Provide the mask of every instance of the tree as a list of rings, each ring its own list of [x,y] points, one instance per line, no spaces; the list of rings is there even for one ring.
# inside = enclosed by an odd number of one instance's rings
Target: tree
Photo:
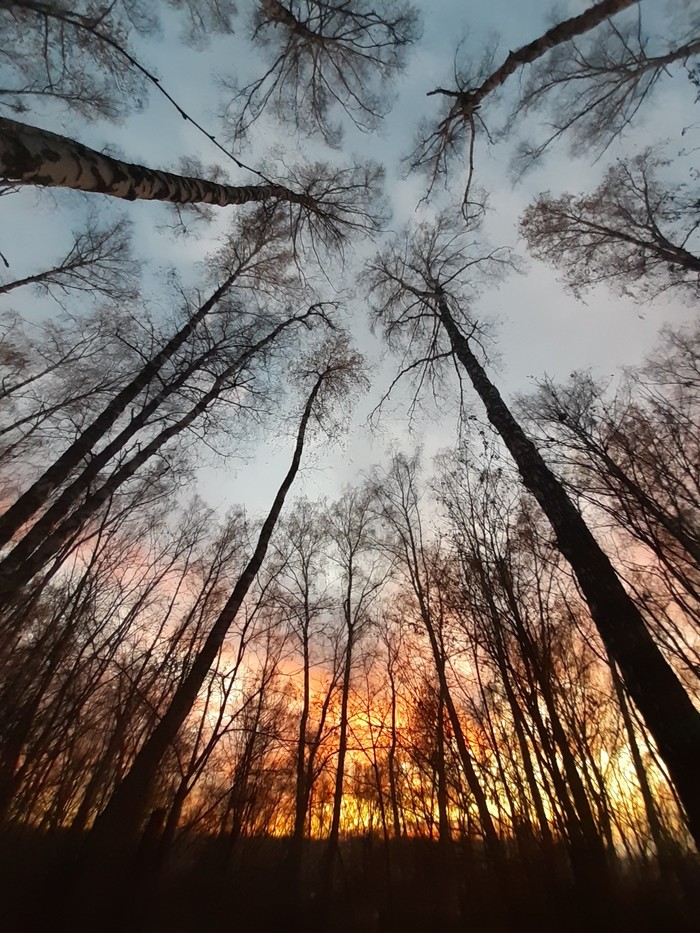
[[[110,308],[108,314],[100,310],[78,317],[68,314],[57,320],[51,319],[34,326],[12,313],[6,314],[0,344],[0,399],[3,403],[0,430],[3,478],[8,487],[4,495],[7,502],[27,483],[27,473],[35,472],[38,455],[51,456],[46,453],[56,440],[73,430],[79,432],[80,428],[99,407],[117,391],[124,374],[133,364],[133,355],[124,342],[131,342],[134,320],[129,310]]]
[[[236,92],[230,109],[239,110],[233,120],[233,138],[244,135],[268,107],[302,133],[319,132],[330,145],[338,145],[341,135],[340,125],[334,122],[334,108],[339,107],[361,130],[369,131],[389,108],[386,84],[402,66],[404,49],[419,37],[417,12],[403,0],[384,0],[374,7],[363,0],[348,3],[313,0],[290,0],[286,5],[276,0],[260,0],[255,13],[253,39],[267,54],[269,64],[264,74]],[[379,94],[373,87],[377,80],[383,83]]]
[[[177,653],[182,652],[185,666],[188,640],[198,641],[198,631],[211,608],[211,586],[199,585],[192,567],[200,559],[209,557],[206,537],[213,516],[196,501],[168,529],[161,519],[172,510],[166,497],[155,498],[152,484],[145,497],[143,487],[105,510],[93,539],[81,547],[81,560],[30,598],[21,608],[22,636],[3,646],[3,703],[6,712],[3,731],[0,803],[3,809],[12,803],[12,816],[38,822],[59,796],[63,803],[55,811],[61,825],[67,824],[74,800],[73,825],[81,832],[97,810],[115,775],[130,757],[133,745],[180,677]],[[223,572],[234,573],[245,543],[240,516],[232,516],[212,550],[209,585]],[[191,612],[180,604],[181,591],[190,586],[195,594]],[[55,778],[60,768],[76,783],[66,791],[67,777]]]
[[[427,169],[431,178],[430,190],[439,176],[446,172],[449,159],[455,152],[462,153],[466,147],[469,153],[469,176],[463,204],[468,207],[473,167],[474,142],[477,122],[482,123],[479,109],[486,98],[505,84],[507,80],[521,68],[536,61],[547,54],[550,50],[594,29],[610,17],[635,4],[639,0],[600,0],[582,13],[555,25],[538,38],[509,54],[503,63],[488,75],[484,73],[475,78],[458,72],[456,89],[437,88],[429,93],[445,99],[444,111],[434,129],[424,125],[420,131],[418,144],[410,159],[411,167]]]
[[[152,37],[161,26],[160,13],[163,8],[178,9],[184,14],[182,36],[191,43],[200,44],[216,32],[231,33],[235,6],[231,0],[170,0],[166,3],[118,2],[104,4],[96,0],[75,0],[69,5],[59,0],[4,0],[0,5],[0,27],[6,42],[2,51],[9,74],[0,93],[0,104],[17,113],[25,113],[30,104],[43,100],[56,101],[89,118],[99,116],[116,121],[144,103],[149,84],[162,91],[156,78],[134,58],[129,49],[133,34]]]
[[[448,652],[445,644],[442,607],[435,579],[435,569],[425,541],[420,516],[416,471],[417,461],[395,456],[390,473],[375,479],[375,488],[381,515],[391,532],[385,545],[392,555],[416,602],[417,615],[426,632],[439,683],[439,708],[445,706],[468,787],[476,806],[488,855],[495,870],[500,873],[504,867],[500,842],[478,771],[477,764],[468,742],[448,680]]]
[[[348,491],[331,509],[328,517],[329,537],[333,544],[331,559],[337,566],[339,573],[340,604],[342,613],[345,640],[340,701],[338,752],[335,775],[332,815],[324,866],[323,889],[327,897],[332,891],[339,839],[349,730],[349,703],[355,655],[360,638],[370,623],[372,608],[387,577],[380,554],[372,553],[371,540],[373,529],[372,492],[367,487]]]
[[[100,298],[116,305],[135,299],[138,265],[131,253],[128,223],[122,218],[107,226],[100,226],[92,215],[83,229],[73,232],[73,241],[69,250],[52,268],[18,279],[0,284],[0,294],[5,294],[22,287],[31,285],[61,302],[66,298],[85,293],[94,299]]]
[[[246,333],[247,327],[235,333],[233,359],[225,347],[218,367],[215,354],[206,353],[203,359],[197,360],[193,375],[188,368],[182,367],[174,383],[174,388],[182,388],[188,376],[211,376],[211,385],[190,401],[185,395],[185,411],[177,413],[171,423],[158,428],[153,437],[146,436],[138,443],[135,453],[129,450],[111,475],[105,478],[101,486],[97,486],[99,473],[115,457],[121,454],[125,446],[141,428],[148,426],[148,418],[155,413],[171,392],[164,390],[156,394],[116,437],[101,450],[94,454],[82,472],[60,495],[24,535],[0,564],[0,594],[6,598],[27,583],[60,549],[65,540],[78,530],[145,464],[158,454],[163,446],[176,439],[208,411],[213,404],[230,394],[234,396],[245,386],[251,394],[255,394],[255,367],[260,364],[264,367],[271,349],[288,328],[301,323],[306,325],[319,311],[313,307],[303,314],[287,317],[261,335],[255,332],[262,321],[257,320],[252,333]]]
[[[560,270],[566,285],[577,295],[600,283],[607,283],[624,294],[655,296],[671,288],[686,291],[691,297],[697,292],[700,273],[700,258],[697,254],[697,194],[686,183],[667,188],[657,175],[665,163],[648,150],[628,162],[620,161],[608,170],[601,185],[589,196],[564,195],[554,199],[549,193],[541,194],[522,216],[521,230],[533,255]]]
[[[551,145],[561,137],[568,136],[571,151],[593,150],[599,156],[633,124],[639,112],[652,96],[660,80],[672,71],[673,64],[686,67],[691,75],[689,61],[700,53],[700,39],[695,22],[691,22],[685,34],[669,40],[658,25],[654,24],[652,35],[645,34],[643,27],[643,6],[636,9],[636,18],[617,18],[604,24],[590,36],[584,36],[582,42],[572,41],[554,49],[530,69],[512,118],[526,117],[543,110],[547,113],[547,136],[536,143],[522,142],[516,157],[516,166],[521,172],[546,153]]]
[[[301,663],[300,706],[298,712],[298,727],[295,744],[295,779],[293,819],[288,861],[291,896],[297,909],[300,901],[303,841],[307,832],[310,802],[319,767],[319,755],[328,732],[328,716],[342,672],[340,653],[329,618],[335,607],[328,576],[329,529],[325,506],[304,499],[296,503],[294,510],[282,524],[274,544],[280,568],[275,579],[275,597],[295,642]],[[312,690],[312,676],[330,665],[323,687]]]
[[[639,370],[628,372],[614,392],[585,373],[574,374],[566,385],[544,382],[533,397],[522,400],[521,409],[576,494],[593,505],[592,516],[612,531],[618,542],[617,566],[625,573],[650,626],[667,652],[692,677],[697,676],[698,658],[695,631],[700,621],[698,491],[693,464],[697,458],[698,352],[696,328],[667,332],[662,345]]]
[[[423,226],[369,264],[374,311],[388,338],[416,347],[422,337],[419,359],[433,365],[446,356],[455,359],[482,401],[488,417],[516,463],[524,484],[540,505],[555,533],[558,548],[570,563],[607,650],[619,666],[627,688],[652,733],[683,802],[694,839],[700,845],[700,796],[693,776],[693,763],[700,751],[700,714],[648,631],[642,615],[560,481],[550,469],[535,444],[524,433],[474,352],[479,330],[458,287],[485,258],[472,258],[460,245],[466,241],[444,219],[433,227]]]
[[[507,700],[526,778],[543,840],[542,856],[552,871],[551,848],[552,839],[532,761],[525,718],[530,718],[555,790],[555,798],[564,813],[563,823],[575,876],[589,896],[592,886],[601,897],[607,881],[606,859],[594,814],[574,752],[573,730],[566,725],[562,685],[566,680],[581,681],[583,691],[591,688],[590,678],[581,670],[578,678],[569,671],[577,662],[572,627],[561,623],[556,591],[560,568],[532,509],[499,463],[497,451],[489,452],[477,460],[465,445],[464,456],[444,461],[441,493],[448,512],[457,560],[452,572],[452,590],[447,597],[452,612],[479,652],[474,663],[486,681],[486,668],[492,666]],[[494,741],[494,752],[497,756],[504,742]],[[561,600],[572,601],[566,590]],[[507,794],[507,777],[502,782]]]
[[[0,518],[0,545],[4,546],[47,502],[56,489],[60,488],[124,415],[128,408],[150,385],[195,335],[208,316],[216,312],[235,286],[250,289],[258,288],[264,283],[289,287],[291,283],[286,272],[293,258],[286,237],[279,224],[279,218],[263,209],[234,226],[222,245],[210,274],[217,281],[213,292],[193,310],[187,301],[185,319],[171,336],[155,348],[150,357],[129,377],[98,414],[63,452]],[[239,313],[235,305],[228,305],[229,314]]]
[[[163,756],[190,712],[205,678],[221,648],[227,633],[263,563],[274,530],[288,493],[299,470],[308,427],[312,419],[321,420],[324,405],[329,406],[338,400],[359,377],[361,362],[358,356],[349,352],[347,343],[338,341],[322,346],[316,357],[300,368],[300,374],[312,383],[302,414],[291,463],[260,531],[253,554],[243,570],[226,603],[193,661],[188,673],[176,691],[158,724],[139,751],[128,773],[116,789],[109,803],[97,821],[91,835],[91,845],[98,851],[105,853],[113,846],[130,848],[138,834],[148,803],[154,779]]]
[[[289,172],[289,185],[266,180],[262,184],[235,186],[175,174],[122,161],[98,152],[74,140],[38,128],[0,117],[0,178],[16,183],[69,188],[130,200],[139,199],[166,201],[177,204],[210,204],[222,207],[249,204],[288,204],[290,233],[295,240],[309,239],[312,248],[338,249],[351,231],[373,231],[378,229],[383,212],[377,190],[383,171],[376,165],[353,166],[342,169],[314,163]]]

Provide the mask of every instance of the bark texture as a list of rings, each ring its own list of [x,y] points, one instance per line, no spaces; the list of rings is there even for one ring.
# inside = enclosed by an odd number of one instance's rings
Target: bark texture
[[[276,184],[232,186],[158,170],[112,158],[69,138],[12,120],[0,117],[0,177],[16,183],[53,187],[62,187],[103,194],[127,200],[143,199],[164,201],[181,204],[204,203],[222,207],[274,200],[288,201],[313,208],[312,198]]]

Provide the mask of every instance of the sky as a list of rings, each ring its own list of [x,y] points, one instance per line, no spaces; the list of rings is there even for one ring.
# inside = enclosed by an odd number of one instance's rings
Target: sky
[[[518,238],[517,219],[539,191],[592,191],[610,162],[658,142],[674,153],[700,145],[700,110],[694,100],[696,91],[679,68],[664,80],[630,132],[598,161],[570,152],[564,144],[557,146],[546,161],[516,184],[509,166],[519,131],[491,146],[481,143],[476,152],[477,180],[489,193],[488,235],[493,245],[514,247],[522,258],[521,270],[481,296],[478,317],[493,324],[491,374],[508,400],[529,390],[546,375],[560,380],[576,369],[591,369],[596,376],[613,379],[623,367],[636,366],[654,344],[660,326],[691,320],[694,308],[668,295],[642,306],[600,287],[585,295],[585,303],[563,290],[554,271],[530,258]],[[435,99],[425,96],[435,85],[449,86],[457,45],[464,60],[480,60],[484,48],[498,42],[497,63],[513,48],[528,42],[557,20],[576,14],[590,4],[581,0],[437,0],[419,4],[423,18],[423,38],[408,55],[406,72],[396,81],[394,107],[377,132],[365,137],[350,126],[340,156],[357,153],[384,163],[392,215],[389,232],[422,217],[459,191],[459,177],[448,192],[438,192],[434,204],[417,208],[426,188],[422,175],[405,176],[405,163],[420,116],[434,113]],[[196,264],[208,254],[227,219],[225,211],[197,237],[175,238],[161,227],[170,218],[166,206],[144,202],[122,205],[101,196],[85,196],[69,191],[41,193],[28,189],[0,201],[0,249],[11,264],[11,278],[31,274],[60,253],[60,244],[89,204],[96,212],[125,212],[135,223],[137,251],[145,258],[147,287],[156,294],[169,267],[176,267],[192,285],[202,271]],[[447,394],[443,405],[432,405],[406,429],[406,396],[399,395],[371,429],[366,420],[390,382],[395,364],[368,329],[360,266],[350,263],[345,280],[360,286],[355,297],[345,302],[345,318],[368,361],[373,388],[359,403],[347,434],[332,445],[316,443],[306,452],[297,494],[334,496],[392,449],[422,447],[426,458],[455,442],[457,428],[453,400]],[[218,114],[222,97],[218,77],[229,76],[243,83],[260,67],[259,52],[250,45],[248,21],[254,3],[241,0],[235,35],[215,37],[204,49],[190,49],[179,41],[181,25],[175,14],[165,12],[162,34],[133,43],[140,59],[157,75],[170,94],[219,138],[223,134]],[[224,160],[215,147],[186,123],[162,97],[151,93],[147,106],[117,126],[104,120],[86,120],[48,103],[21,118],[151,167],[174,168],[181,157],[198,158],[204,165]],[[291,455],[291,435],[260,436],[247,461],[205,461],[198,471],[198,493],[219,509],[242,502],[252,515],[268,508]],[[313,157],[324,154],[321,143],[295,139],[270,119],[260,123],[241,155],[248,164],[260,165],[283,138],[286,152]],[[59,312],[48,300],[26,290],[0,299],[0,314],[15,309],[36,321]],[[642,15],[649,31],[665,29],[672,15],[690,15],[693,3],[641,0]],[[507,95],[483,112],[491,130],[505,126],[509,112]],[[690,169],[691,159],[681,157],[674,168],[680,181]],[[243,181],[243,176],[230,164],[232,181]]]

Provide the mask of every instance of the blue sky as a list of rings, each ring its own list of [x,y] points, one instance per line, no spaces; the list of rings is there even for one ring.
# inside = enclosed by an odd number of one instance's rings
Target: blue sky
[[[625,366],[634,366],[651,347],[661,324],[689,321],[694,309],[668,296],[642,307],[601,287],[587,295],[585,304],[562,290],[552,270],[525,257],[523,271],[482,296],[478,315],[494,323],[495,357],[491,371],[507,398],[529,389],[544,374],[563,379],[576,368],[591,368],[596,375],[612,376]],[[479,59],[485,46],[498,40],[497,62],[511,49],[534,38],[553,22],[587,8],[589,2],[566,0],[444,0],[422,6],[424,37],[408,58],[407,72],[396,82],[396,104],[379,131],[368,138],[348,129],[343,152],[366,155],[386,164],[388,193],[393,207],[392,229],[414,218],[426,182],[419,174],[404,179],[401,158],[409,152],[419,117],[433,111],[435,102],[424,95],[435,86],[449,84],[455,51],[461,39],[463,58]],[[491,210],[487,226],[492,243],[524,249],[517,239],[517,219],[538,191],[593,190],[609,162],[660,141],[673,152],[698,145],[700,115],[689,80],[677,69],[661,85],[636,127],[595,165],[590,154],[577,159],[561,144],[544,164],[515,186],[509,168],[515,138],[477,149],[478,181],[489,190]],[[36,271],[60,253],[60,242],[88,205],[101,212],[125,212],[135,223],[137,248],[146,261],[148,287],[156,292],[168,266],[178,267],[188,282],[195,283],[200,272],[196,264],[211,247],[219,226],[226,223],[225,211],[198,239],[177,239],[157,229],[169,217],[165,206],[147,203],[122,205],[105,198],[88,198],[72,192],[41,193],[29,189],[0,202],[0,248],[11,263],[12,279]],[[444,411],[430,409],[408,435],[405,424],[405,403],[399,398],[376,431],[367,429],[366,418],[391,379],[392,361],[382,357],[381,346],[369,333],[361,295],[347,303],[346,316],[375,378],[370,394],[360,403],[348,435],[333,448],[316,444],[307,455],[298,493],[334,495],[365,468],[383,458],[388,447],[423,444],[427,456],[452,443],[456,435],[455,415],[447,398]],[[245,82],[261,64],[247,37],[246,12],[253,4],[241,2],[237,34],[217,38],[201,51],[180,44],[176,16],[165,15],[163,35],[136,43],[139,58],[158,74],[164,86],[189,111],[220,137],[218,75],[228,75]],[[48,105],[24,116],[25,120],[154,167],[175,168],[180,157],[196,157],[206,165],[224,158],[159,96],[151,93],[148,107],[117,126],[101,120],[89,121]],[[261,438],[247,466],[237,462],[207,464],[199,472],[199,493],[220,507],[242,501],[253,514],[267,508],[287,463],[291,444],[290,437]],[[260,164],[280,142],[299,156],[322,154],[321,144],[295,140],[271,121],[260,124],[242,155],[249,164]],[[664,29],[670,13],[689,16],[695,5],[642,0],[641,9],[651,31]],[[16,309],[34,319],[58,312],[47,300],[26,292],[5,297],[0,312]],[[507,120],[507,95],[484,115],[496,128]],[[674,170],[681,180],[689,170],[690,159],[679,159]],[[347,282],[356,281],[360,274],[350,267]],[[231,164],[232,181],[244,178]]]

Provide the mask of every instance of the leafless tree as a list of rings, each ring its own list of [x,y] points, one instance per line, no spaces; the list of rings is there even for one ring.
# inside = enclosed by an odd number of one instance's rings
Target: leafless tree
[[[695,782],[691,779],[692,763],[700,748],[700,716],[686,690],[648,631],[642,613],[624,587],[612,565],[562,484],[546,463],[540,451],[518,423],[478,359],[478,330],[459,288],[461,280],[468,282],[475,260],[469,260],[465,244],[474,231],[462,235],[465,251],[458,249],[459,237],[438,226],[419,228],[412,239],[390,247],[369,265],[374,310],[387,336],[403,346],[423,342],[413,360],[434,362],[442,355],[456,360],[484,405],[488,417],[516,463],[526,489],[535,497],[555,532],[558,547],[570,563],[604,644],[622,670],[625,684],[652,733],[686,808],[690,829],[697,842],[700,838],[700,800]]]
[[[261,184],[233,185],[179,175],[118,160],[66,137],[0,117],[0,179],[23,184],[71,188],[129,200],[138,199],[166,201],[177,204],[209,204],[221,207],[249,204],[284,205],[289,217],[289,230],[294,241],[300,244],[307,240],[312,249],[339,250],[350,234],[375,232],[382,224],[383,207],[378,188],[384,172],[378,165],[368,164],[339,168],[316,163],[286,170],[288,177],[279,181],[264,179]]]
[[[378,552],[371,547],[374,518],[371,488],[350,489],[331,508],[328,517],[328,534],[332,544],[331,559],[336,565],[339,577],[338,584],[342,595],[339,601],[343,619],[344,645],[340,699],[338,749],[331,823],[326,852],[322,884],[326,897],[332,891],[339,841],[349,730],[349,702],[354,671],[353,665],[360,640],[371,622],[373,605],[378,598],[387,576],[386,563]]]
[[[572,152],[592,149],[598,156],[634,122],[639,112],[652,96],[659,82],[676,66],[690,68],[690,62],[700,54],[700,36],[697,23],[689,22],[686,33],[669,39],[657,33],[653,40],[644,30],[645,7],[641,6],[636,10],[636,17],[610,19],[591,35],[556,48],[529,71],[512,120],[543,111],[547,114],[548,131],[545,139],[533,143],[523,142],[516,157],[516,166],[521,172],[543,155],[557,139],[567,137]]]
[[[123,218],[108,226],[100,226],[94,217],[89,217],[85,227],[73,232],[73,241],[69,250],[53,267],[25,277],[0,284],[0,295],[31,284],[60,302],[66,298],[81,294],[116,304],[132,300],[136,295],[138,264],[131,253],[128,223]]]
[[[420,514],[420,494],[417,487],[417,461],[397,456],[393,461],[390,472],[384,476],[376,475],[374,483],[381,515],[390,530],[385,545],[393,555],[402,576],[411,590],[416,602],[416,613],[427,635],[439,683],[439,704],[445,706],[469,791],[475,803],[484,840],[494,869],[499,873],[502,869],[502,854],[500,841],[480,778],[478,767],[464,731],[448,679],[448,653],[444,638],[440,599],[434,577],[434,565],[429,555]],[[444,777],[441,783],[444,794]]]
[[[310,801],[319,771],[322,747],[329,734],[329,711],[335,698],[342,670],[338,647],[329,618],[334,611],[336,602],[328,578],[328,558],[329,532],[324,505],[301,499],[286,520],[282,522],[274,543],[280,568],[276,576],[276,598],[294,640],[295,652],[299,654],[300,670],[298,729],[294,745],[295,773],[294,810],[288,861],[293,908],[299,908],[303,842],[308,830]],[[323,677],[323,687],[312,685],[312,677]]]
[[[291,464],[262,526],[253,552],[222,610],[193,661],[187,675],[174,693],[166,711],[140,750],[127,774],[117,788],[94,828],[91,838],[93,847],[98,851],[104,851],[104,847],[130,848],[138,834],[160,763],[191,709],[229,629],[241,607],[254,580],[261,568],[273,533],[288,493],[299,470],[308,427],[311,421],[322,422],[330,417],[329,411],[359,379],[361,359],[349,350],[346,340],[339,339],[321,346],[315,355],[300,364],[299,375],[311,388],[306,399],[300,422]]]
[[[196,306],[188,299],[185,303],[185,320],[178,322],[177,330],[165,340],[154,338],[152,347],[139,351],[141,365],[128,374],[123,384],[57,459],[7,510],[0,521],[0,542],[4,545],[46,504],[55,490],[61,487],[126,413],[130,405],[158,379],[162,369],[179,360],[175,368],[175,388],[192,375],[189,363],[183,367],[178,355],[188,346],[208,317],[222,308],[221,303],[235,287],[241,287],[246,291],[259,288],[265,280],[269,286],[290,287],[289,268],[293,259],[286,237],[281,233],[279,224],[263,210],[235,225],[222,244],[210,271],[215,287],[206,299],[196,298]],[[235,318],[240,315],[240,307],[229,304],[222,309]],[[200,355],[200,365],[206,365],[209,355],[205,348],[205,353]],[[157,390],[154,411],[160,406]],[[144,406],[153,405],[154,399],[149,397]],[[136,339],[139,344],[145,335],[141,334]]]
[[[52,99],[88,117],[96,114],[117,121],[143,103],[150,83],[155,84],[154,78],[129,52],[133,34],[153,35],[159,27],[159,13],[164,4],[147,4],[140,2],[81,0],[68,4],[58,0],[4,0],[0,6],[0,29],[4,40],[0,53],[8,66],[7,86],[0,89],[0,106],[18,114],[24,113],[37,98]],[[182,33],[188,41],[200,42],[222,32],[231,32],[235,5],[229,0],[208,0],[200,4],[187,0],[175,0],[166,5],[182,10],[186,21]]]
[[[302,133],[320,132],[330,145],[337,145],[343,133],[335,119],[336,108],[345,113],[362,130],[372,129],[390,106],[388,82],[403,66],[405,48],[417,39],[419,32],[417,13],[406,0],[384,0],[374,6],[364,0],[345,2],[318,0],[260,0],[256,8],[253,39],[267,54],[266,72],[242,88],[230,87],[236,93],[228,110],[234,138],[243,136],[267,108],[271,108],[286,123]]]
[[[82,527],[116,491],[154,457],[160,456],[163,446],[180,438],[183,433],[209,414],[212,406],[219,402],[226,404],[228,422],[231,409],[246,409],[236,398],[243,387],[254,398],[260,390],[255,385],[255,368],[268,362],[278,339],[297,324],[309,324],[319,312],[313,307],[302,314],[286,317],[260,334],[259,325],[268,323],[257,319],[253,328],[234,328],[233,338],[218,361],[218,346],[195,359],[194,372],[182,365],[173,382],[154,395],[117,435],[99,451],[94,452],[86,466],[24,534],[0,564],[0,591],[6,599],[32,578],[60,549],[65,540]],[[183,394],[183,407],[165,422],[161,406],[172,398],[173,389]],[[100,473],[116,458],[115,468],[99,485]],[[156,432],[139,435],[140,430],[149,428],[149,419],[155,415]],[[197,381],[206,379],[206,388],[200,390]],[[204,432],[212,433],[212,422],[203,427]],[[195,384],[188,389],[187,380],[191,375]]]
[[[700,274],[697,198],[698,192],[686,184],[665,185],[658,175],[665,164],[648,150],[628,162],[620,161],[608,169],[601,185],[592,194],[577,196],[568,193],[555,199],[547,193],[541,194],[522,216],[521,230],[533,255],[555,266],[562,274],[564,282],[577,295],[600,283],[608,284],[624,294],[655,296],[669,289],[679,290],[691,297],[697,293]]]
[[[652,628],[669,653],[692,678],[698,675],[697,627],[700,623],[700,550],[698,532],[697,442],[698,364],[697,332],[691,328],[667,333],[664,344],[642,368],[629,372],[615,393],[582,372],[561,387],[549,382],[543,383],[534,397],[522,400],[523,411],[576,493],[594,506],[597,520],[622,540],[636,542],[632,549],[620,545],[617,563],[625,571]]]
[[[449,161],[456,152],[460,158],[465,148],[468,153],[468,176],[463,205],[466,214],[471,210],[470,194],[474,168],[474,146],[477,127],[486,128],[480,113],[482,103],[520,69],[547,55],[550,51],[596,28],[610,17],[635,4],[639,0],[600,0],[582,13],[555,25],[538,38],[514,51],[510,51],[504,62],[493,71],[491,61],[485,61],[476,75],[456,73],[457,88],[452,89],[438,88],[428,93],[441,97],[445,101],[439,121],[421,126],[416,147],[408,161],[412,168],[419,168],[428,172],[431,190],[439,177],[447,172]]]

